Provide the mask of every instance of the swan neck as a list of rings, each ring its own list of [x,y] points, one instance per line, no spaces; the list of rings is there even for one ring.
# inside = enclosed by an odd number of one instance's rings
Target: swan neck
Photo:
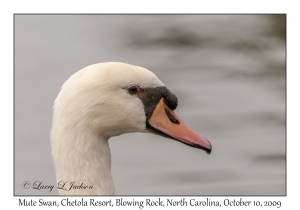
[[[67,129],[53,127],[51,136],[52,150],[55,167],[58,186],[58,191],[60,195],[114,195],[114,187],[111,175],[111,157],[108,139],[98,134],[91,132],[87,132],[87,130],[77,129],[77,132],[73,130],[72,132]]]

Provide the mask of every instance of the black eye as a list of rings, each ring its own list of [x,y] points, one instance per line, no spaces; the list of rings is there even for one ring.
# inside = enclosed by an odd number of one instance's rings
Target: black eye
[[[128,92],[131,94],[136,94],[138,91],[138,87],[136,86],[132,86],[128,88]]]

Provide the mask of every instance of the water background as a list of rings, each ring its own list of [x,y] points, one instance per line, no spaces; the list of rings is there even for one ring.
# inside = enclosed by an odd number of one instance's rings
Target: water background
[[[124,62],[144,67],[154,72],[178,97],[179,103],[176,113],[188,126],[210,140],[213,146],[212,155],[207,155],[204,151],[189,147],[183,144],[151,134],[139,133],[126,134],[109,139],[112,156],[112,173],[117,195],[284,195],[286,191],[286,136],[285,99],[286,95],[285,36],[285,15],[15,15],[15,166],[15,195],[57,195],[57,190],[22,189],[23,181],[42,181],[44,185],[56,185],[55,171],[52,159],[49,136],[51,128],[52,106],[62,84],[75,72],[88,65],[101,62],[114,61]]]

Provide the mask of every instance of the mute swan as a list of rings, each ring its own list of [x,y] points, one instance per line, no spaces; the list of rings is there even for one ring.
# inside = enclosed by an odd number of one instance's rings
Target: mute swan
[[[108,141],[110,137],[117,136],[124,133],[137,132],[149,132],[179,141],[190,146],[202,149],[210,154],[212,148],[210,143],[204,138],[188,128],[176,115],[173,110],[177,107],[177,98],[152,72],[144,68],[122,63],[109,62],[91,65],[82,69],[70,77],[63,85],[54,103],[53,110],[53,121],[51,133],[51,140],[52,154],[56,171],[56,177],[60,195],[114,195],[114,187],[111,175],[111,156]]]

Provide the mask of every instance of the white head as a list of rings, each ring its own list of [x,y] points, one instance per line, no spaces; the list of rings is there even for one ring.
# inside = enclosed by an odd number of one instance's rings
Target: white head
[[[148,130],[159,135],[180,141],[191,146],[200,148],[210,152],[211,146],[209,142],[201,136],[187,128],[173,112],[177,105],[177,98],[152,72],[144,68],[122,63],[102,63],[89,66],[79,71],[69,78],[62,87],[60,92],[55,101],[51,137],[52,150],[57,176],[57,182],[67,182],[76,181],[79,186],[82,182],[94,186],[94,190],[80,190],[74,191],[60,190],[60,194],[113,194],[114,191],[110,173],[110,154],[107,141],[110,137],[131,132],[144,132]]]
[[[54,117],[56,111],[60,112],[59,117],[65,116],[67,119],[71,120],[73,125],[90,129],[103,135],[107,138],[129,132],[141,132],[146,130],[144,107],[140,99],[129,94],[126,89],[131,86],[148,87],[152,87],[163,86],[163,83],[150,71],[141,67],[120,63],[102,63],[89,66],[79,71],[69,78],[63,86],[55,102],[54,109]]]

